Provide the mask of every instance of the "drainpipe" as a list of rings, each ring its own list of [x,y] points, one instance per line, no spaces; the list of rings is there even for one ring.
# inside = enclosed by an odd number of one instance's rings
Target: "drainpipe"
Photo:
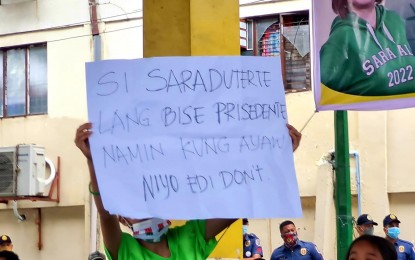
[[[97,15],[97,5],[95,0],[88,0],[90,12],[90,17],[91,31],[93,38],[94,61],[101,60],[101,38],[99,32],[98,22]],[[97,220],[98,217],[97,210],[94,199],[90,194],[90,253],[97,251],[99,247],[99,231],[98,233],[99,228]]]
[[[358,209],[358,216],[360,216],[362,214],[361,209],[361,192],[360,173],[360,156],[358,152],[356,151],[350,151],[350,155],[354,157],[355,161],[355,169],[356,173],[355,175],[357,187],[357,191]]]

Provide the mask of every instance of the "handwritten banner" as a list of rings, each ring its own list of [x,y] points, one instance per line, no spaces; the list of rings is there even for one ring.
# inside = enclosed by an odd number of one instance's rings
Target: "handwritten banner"
[[[93,123],[93,133],[90,143],[102,199],[107,210],[114,214],[136,218],[159,217],[173,219],[191,219],[248,217],[252,218],[301,217],[301,208],[294,168],[291,141],[286,127],[287,113],[279,58],[247,57],[228,57],[174,57],[99,61],[86,64],[88,107],[89,120]]]
[[[409,23],[411,18],[409,13],[404,16],[389,8],[394,5],[398,5],[410,11],[413,4],[408,1],[386,1],[386,7],[377,2],[373,4],[372,12],[376,14],[376,18],[369,21],[365,20],[367,10],[363,12],[359,5],[350,2],[348,6],[336,1],[324,0],[319,1],[313,1],[314,30],[316,67],[315,72],[315,101],[317,110],[384,110],[415,107],[415,56],[410,44],[413,40],[410,31],[405,28],[405,23]]]

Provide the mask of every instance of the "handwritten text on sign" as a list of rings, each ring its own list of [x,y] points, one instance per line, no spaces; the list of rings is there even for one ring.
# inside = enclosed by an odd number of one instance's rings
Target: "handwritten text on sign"
[[[286,127],[287,115],[279,58],[247,57],[173,57],[130,60],[115,60],[94,62],[86,64],[89,120],[93,123],[93,133],[90,142],[104,207],[112,213],[130,217],[142,218],[155,216],[172,219],[189,219],[223,217],[255,217],[259,218],[278,217],[297,217],[301,215],[299,196],[293,165],[291,141]]]

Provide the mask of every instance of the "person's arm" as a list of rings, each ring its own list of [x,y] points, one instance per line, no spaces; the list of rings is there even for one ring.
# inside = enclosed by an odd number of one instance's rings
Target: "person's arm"
[[[298,130],[291,125],[289,124],[287,124],[288,131],[292,141],[293,152],[299,147],[302,135]]]
[[[252,260],[261,259],[263,255],[263,252],[260,240],[255,234],[250,234],[253,235],[254,235],[255,242],[253,244],[252,242],[251,251],[252,255],[249,257],[245,257],[242,259],[247,260]]]
[[[415,260],[415,247],[412,243],[412,247],[410,249],[410,253],[409,251],[410,256],[409,259],[411,260]]]
[[[310,252],[311,250],[311,255],[313,260],[324,260],[323,256],[322,255],[315,244],[311,243],[310,244],[311,249]]]
[[[238,219],[208,219],[207,218],[206,223],[205,240],[208,241],[213,238],[222,231],[226,228],[227,228]]]
[[[103,206],[102,201],[100,195],[93,195],[95,202],[100,218],[100,222],[104,243],[113,260],[118,260],[118,251],[120,246],[122,234],[120,226],[118,220],[117,216],[109,214],[109,213]],[[99,194],[99,190],[96,177],[94,168],[89,144],[88,140],[92,133],[91,129],[93,125],[90,123],[85,123],[78,128],[76,133],[75,144],[79,148],[86,158],[87,160],[90,175],[91,185],[90,187],[93,192]]]
[[[246,260],[251,260],[262,259],[262,256],[260,254],[256,253],[251,257],[247,258],[244,257],[243,259]]]

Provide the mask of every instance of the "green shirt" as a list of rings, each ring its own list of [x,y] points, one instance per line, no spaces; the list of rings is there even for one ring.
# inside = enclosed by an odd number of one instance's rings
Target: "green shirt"
[[[388,10],[380,5],[376,5],[376,28],[373,28],[351,11],[345,19],[337,17],[333,22],[329,39],[323,46],[320,53],[321,77],[321,82],[330,89],[343,93],[362,96],[386,96],[415,93],[415,59],[406,37],[405,27],[401,17],[394,12]]]
[[[217,244],[216,239],[212,239],[207,242],[205,240],[205,228],[206,220],[193,220],[186,222],[185,225],[169,229],[167,235],[167,239],[171,255],[171,256],[167,258],[160,256],[145,248],[132,236],[126,233],[122,233],[122,237],[120,247],[118,253],[118,260],[205,260],[213,250]],[[109,252],[105,249],[108,259],[112,260]]]

